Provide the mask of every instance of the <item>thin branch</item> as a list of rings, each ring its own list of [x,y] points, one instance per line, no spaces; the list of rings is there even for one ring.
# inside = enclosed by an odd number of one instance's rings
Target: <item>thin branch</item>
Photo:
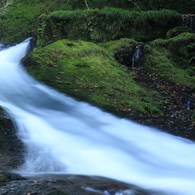
[[[131,2],[141,11],[142,11],[138,5],[134,2],[132,1],[134,0],[128,0]]]
[[[88,5],[87,0],[85,0],[85,2],[87,9],[90,9]]]

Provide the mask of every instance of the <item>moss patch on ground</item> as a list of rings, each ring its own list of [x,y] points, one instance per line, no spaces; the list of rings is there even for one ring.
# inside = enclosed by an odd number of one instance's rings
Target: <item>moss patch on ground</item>
[[[29,73],[38,80],[46,84],[79,100],[83,100],[91,103],[115,114],[122,116],[144,113],[147,114],[152,114],[154,113],[159,114],[164,100],[156,91],[148,90],[140,86],[134,81],[135,73],[131,72],[124,66],[118,63],[114,58],[114,54],[111,50],[107,50],[93,43],[81,41],[60,40],[43,48],[37,48],[23,59],[23,63]]]

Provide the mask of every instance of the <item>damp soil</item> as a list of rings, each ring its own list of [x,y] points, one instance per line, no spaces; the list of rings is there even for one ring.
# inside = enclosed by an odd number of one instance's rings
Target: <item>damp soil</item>
[[[158,77],[145,72],[142,67],[138,67],[132,69],[136,74],[135,80],[141,85],[147,88],[154,89],[160,92],[163,96],[167,98],[167,103],[164,107],[160,116],[151,115],[147,116],[138,116],[132,117],[132,119],[142,124],[157,128],[163,131],[167,132],[176,136],[180,136],[195,141],[195,121],[194,116],[195,110],[195,88],[186,87],[172,82],[169,82]]]

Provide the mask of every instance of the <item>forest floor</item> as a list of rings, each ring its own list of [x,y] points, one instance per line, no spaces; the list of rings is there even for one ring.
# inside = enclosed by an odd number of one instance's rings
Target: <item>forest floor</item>
[[[143,116],[133,117],[134,120],[146,125],[157,128],[164,131],[174,135],[183,137],[191,140],[195,140],[195,121],[193,117],[194,111],[195,89],[193,88],[181,86],[174,83],[168,82],[155,76],[145,72],[143,70],[140,66],[132,69],[136,74],[136,81],[141,85],[147,88],[154,89],[160,92],[164,96],[166,96],[168,100],[165,106],[161,116],[149,115],[151,116]],[[189,106],[188,102],[189,100]]]

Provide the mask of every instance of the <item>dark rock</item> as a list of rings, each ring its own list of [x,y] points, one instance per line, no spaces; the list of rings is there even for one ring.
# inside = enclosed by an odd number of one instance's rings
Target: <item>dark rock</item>
[[[46,180],[44,179],[36,178],[29,180],[24,181],[24,180],[19,181],[7,182],[3,184],[3,188],[0,188],[0,195],[25,195],[30,194],[30,195],[34,194],[39,195],[94,195],[103,194],[114,195],[118,193],[126,192],[127,194],[142,195],[163,195],[163,193],[159,192],[142,189],[138,187],[120,182],[106,178],[96,177],[78,176],[64,175],[55,175],[51,176],[46,176],[47,178]]]
[[[117,61],[126,66],[130,68],[133,68],[135,66],[139,66],[143,61],[143,46],[145,45],[141,44],[132,44],[127,47],[122,48],[118,51],[115,52],[115,57]],[[138,50],[139,48],[139,52],[137,52]]]
[[[0,51],[4,49],[6,49],[17,44],[13,43],[0,43]]]
[[[16,129],[11,119],[7,116],[1,111],[0,114],[0,164],[1,170],[11,170],[18,167],[23,161],[23,156],[24,146],[22,142],[18,139]]]
[[[21,180],[25,180],[27,179],[18,174],[6,171],[0,171],[0,182],[5,181],[3,182],[7,181],[6,182],[8,181]]]
[[[35,36],[31,38],[30,43],[29,51],[31,51],[35,48],[37,47],[37,36]]]

